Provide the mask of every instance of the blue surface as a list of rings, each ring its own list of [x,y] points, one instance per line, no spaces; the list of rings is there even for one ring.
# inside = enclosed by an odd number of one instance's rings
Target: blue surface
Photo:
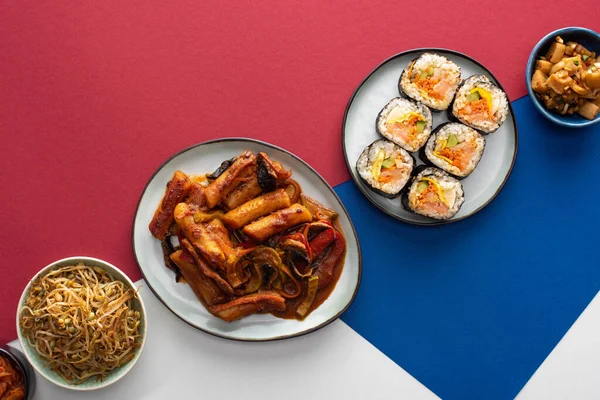
[[[516,395],[576,319],[600,288],[600,141],[600,125],[574,130],[551,124],[536,111],[528,96],[513,103],[519,128],[519,152],[513,173],[502,192],[486,209],[463,221],[438,227],[419,227],[405,224],[385,215],[368,202],[351,180],[335,188],[349,211],[358,232],[364,258],[362,286],[353,304],[341,319],[443,399],[511,399]]]
[[[560,125],[575,128],[592,125],[600,122],[600,114],[598,114],[594,120],[588,120],[576,114],[572,116],[564,116],[547,110],[540,101],[536,98],[531,86],[531,78],[535,71],[535,65],[540,56],[545,56],[552,43],[555,42],[556,36],[560,36],[565,42],[573,41],[579,43],[588,49],[595,49],[600,48],[600,34],[590,29],[579,27],[567,27],[549,33],[536,44],[529,57],[526,68],[526,83],[529,95],[534,99],[534,105],[538,111],[551,121]]]

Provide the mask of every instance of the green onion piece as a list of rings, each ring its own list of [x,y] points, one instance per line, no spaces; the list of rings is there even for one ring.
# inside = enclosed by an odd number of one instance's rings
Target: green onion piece
[[[310,309],[315,299],[318,287],[318,276],[312,274],[308,279],[308,283],[307,294],[300,305],[296,310],[296,312],[300,317],[304,317]]]
[[[452,134],[448,136],[448,138],[446,146],[447,148],[451,148],[455,146],[459,143],[458,139],[456,135],[455,135]]]
[[[469,94],[467,98],[467,101],[472,102],[479,100],[481,98],[478,92],[474,92],[470,94]]]
[[[382,163],[382,168],[389,168],[395,165],[395,161],[391,158],[386,158]]]
[[[419,194],[423,193],[428,187],[429,185],[430,184],[426,181],[421,181],[417,186],[416,193]]]

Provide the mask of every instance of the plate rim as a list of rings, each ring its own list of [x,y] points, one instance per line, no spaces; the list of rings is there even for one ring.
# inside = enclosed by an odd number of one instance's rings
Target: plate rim
[[[182,321],[196,329],[216,337],[229,340],[243,342],[265,342],[281,340],[302,336],[316,331],[330,324],[339,318],[350,306],[354,301],[361,285],[363,268],[362,253],[358,236],[353,222],[343,203],[331,185],[311,166],[305,161],[293,153],[276,145],[261,140],[242,137],[230,137],[214,139],[195,144],[185,148],[175,153],[162,163],[152,174],[145,185],[136,206],[132,225],[131,242],[133,254],[137,265],[147,286],[158,300],[174,315]],[[141,202],[150,184],[158,173],[171,161],[181,155],[196,148],[210,144],[220,143],[221,142],[248,142],[261,145],[269,148],[281,151],[303,164],[321,180],[340,204],[343,212],[347,218],[357,245],[358,265],[358,271],[357,282],[349,302],[337,313],[325,321],[314,327],[300,331],[296,333],[265,338],[241,338],[233,337],[211,331],[192,323],[173,310],[161,296],[157,293],[148,280],[138,259],[135,242],[136,223]]]
[[[389,62],[402,56],[429,51],[433,52],[450,54],[467,59],[482,68],[491,77],[492,77],[499,88],[506,92],[500,82],[490,70],[477,60],[463,53],[454,50],[443,48],[431,48],[426,47],[407,50],[391,56],[379,63],[360,83],[355,89],[351,95],[345,109],[342,124],[342,148],[346,165],[352,179],[365,198],[378,209],[391,217],[404,223],[420,226],[438,226],[458,222],[466,219],[476,214],[486,207],[496,198],[503,188],[508,180],[513,170],[518,152],[518,129],[514,112],[511,100],[508,101],[509,111],[513,119],[514,137],[515,144],[513,157],[508,171],[501,184],[491,197],[475,210],[466,215],[456,219],[440,220],[433,220],[430,222],[425,222],[413,221],[402,217],[387,210],[372,200],[370,196],[364,188],[359,184],[358,179],[353,172],[353,167],[349,162],[346,147],[346,129],[348,114],[356,96],[365,83],[381,68]]]

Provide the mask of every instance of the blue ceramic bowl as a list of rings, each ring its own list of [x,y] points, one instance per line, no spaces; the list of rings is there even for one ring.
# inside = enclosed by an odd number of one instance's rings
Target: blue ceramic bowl
[[[565,42],[572,41],[579,43],[591,51],[600,54],[600,34],[590,29],[579,27],[567,27],[552,32],[548,34],[537,43],[529,57],[526,69],[526,83],[529,94],[535,106],[546,118],[555,123],[566,127],[577,128],[591,125],[600,121],[600,114],[593,120],[588,120],[578,115],[563,115],[547,110],[543,104],[536,96],[531,87],[531,79],[535,71],[535,62],[540,56],[544,56],[554,41],[556,36],[560,36]]]

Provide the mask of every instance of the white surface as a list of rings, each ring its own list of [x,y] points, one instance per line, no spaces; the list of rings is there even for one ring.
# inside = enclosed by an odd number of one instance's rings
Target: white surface
[[[517,400],[532,400],[543,399],[547,400],[600,399],[600,381],[599,377],[600,353],[600,294],[597,294],[592,301],[557,345],[517,396]]]
[[[370,200],[386,211],[404,220],[425,224],[435,224],[439,221],[408,212],[401,205],[400,198],[388,199],[374,192],[359,178],[355,166],[359,156],[365,147],[381,137],[376,131],[375,122],[380,110],[393,98],[399,96],[398,81],[403,68],[413,59],[419,56],[422,52],[417,52],[395,58],[387,62],[371,75],[357,93],[350,107],[344,128],[345,136],[344,147],[350,167],[350,171],[358,185]],[[497,131],[486,136],[486,147],[480,163],[470,176],[461,181],[465,192],[465,202],[458,213],[451,220],[461,219],[477,210],[493,197],[508,174],[516,148],[513,116],[509,114],[505,122]],[[484,69],[466,58],[446,53],[441,53],[461,67],[463,79],[476,73],[488,76],[493,82],[497,83]],[[433,113],[433,125],[434,129],[441,124],[448,121],[446,111]],[[412,153],[417,159],[419,153]]]
[[[193,328],[177,318],[163,306],[147,288],[142,287],[141,293],[146,305],[149,326],[146,348],[139,362],[123,379],[111,386],[95,392],[75,392],[53,385],[38,375],[35,400],[106,399],[185,399],[206,398],[259,400],[284,398],[288,400],[378,399],[439,399],[435,395],[340,320],[316,332],[300,337],[281,341],[262,343],[236,342],[214,337]],[[18,348],[18,341],[13,341],[9,345]]]
[[[343,207],[332,190],[319,175],[302,161],[276,148],[266,146],[259,142],[243,139],[205,143],[181,153],[164,165],[152,179],[143,193],[134,221],[134,251],[145,278],[158,296],[179,316],[197,327],[224,337],[252,340],[262,340],[276,337],[289,336],[313,329],[338,315],[351,301],[358,284],[359,274],[359,247],[349,218],[343,211]],[[165,267],[160,242],[150,234],[148,227],[156,209],[164,194],[166,185],[178,169],[189,174],[202,174],[213,171],[225,160],[239,155],[246,150],[250,150],[256,153],[263,151],[275,161],[279,161],[286,169],[292,169],[292,176],[301,186],[304,193],[338,212],[340,224],[346,238],[347,252],[343,270],[335,288],[327,300],[303,321],[276,318],[269,314],[253,315],[231,323],[225,322],[211,315],[197,299],[189,286],[175,282],[174,273]]]

